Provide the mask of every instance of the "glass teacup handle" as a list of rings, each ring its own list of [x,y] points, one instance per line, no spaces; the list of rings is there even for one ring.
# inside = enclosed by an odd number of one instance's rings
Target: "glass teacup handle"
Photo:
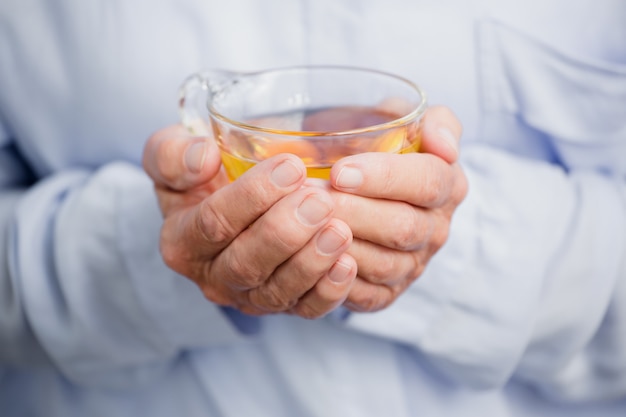
[[[208,106],[213,96],[223,88],[227,84],[235,79],[239,74],[224,70],[204,70],[193,74],[184,80],[179,90],[179,104],[180,121],[193,135],[204,136],[210,135],[211,128],[208,116]]]

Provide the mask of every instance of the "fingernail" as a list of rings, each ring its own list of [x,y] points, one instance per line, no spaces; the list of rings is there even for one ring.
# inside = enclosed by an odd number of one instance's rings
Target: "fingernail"
[[[450,146],[450,147],[455,153],[458,152],[458,140],[454,134],[453,135],[452,131],[445,127],[441,127],[437,129],[437,133],[442,140]]]
[[[298,167],[290,160],[286,160],[276,167],[275,167],[271,174],[271,179],[277,186],[282,187],[286,187],[291,185],[297,182],[303,175],[303,171]]]
[[[335,252],[347,241],[348,237],[333,227],[330,227],[322,232],[319,236],[317,240],[317,249],[323,254],[331,255]]]
[[[208,151],[208,147],[206,142],[199,142],[190,146],[185,152],[184,159],[187,169],[194,173],[199,173],[202,169]]]
[[[329,276],[330,281],[340,284],[346,282],[351,276],[351,269],[350,265],[345,264],[338,260],[331,268],[328,273],[328,278]]]
[[[357,188],[361,185],[363,181],[363,177],[361,171],[358,169],[346,166],[341,169],[337,177],[336,181],[336,185],[342,188],[348,188],[350,189]]]
[[[317,196],[313,195],[308,195],[297,209],[297,215],[301,222],[304,224],[313,226],[321,222],[331,212],[331,207]]]

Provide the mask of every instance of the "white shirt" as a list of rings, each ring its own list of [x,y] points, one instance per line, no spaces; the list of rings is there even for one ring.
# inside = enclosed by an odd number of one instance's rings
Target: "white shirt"
[[[626,4],[621,0],[573,0],[317,1],[80,1],[3,0],[0,10],[0,336],[0,414],[10,416],[430,416],[625,416],[626,405]],[[389,308],[381,312],[309,321],[287,316],[253,318],[210,304],[190,282],[165,268],[157,251],[161,219],[151,184],[139,166],[144,142],[153,131],[177,121],[176,93],[184,77],[201,68],[248,70],[299,64],[350,64],[393,72],[415,81],[428,93],[431,104],[448,104],[464,124],[461,161],[470,182],[470,193],[454,216],[450,238],[415,284]]]

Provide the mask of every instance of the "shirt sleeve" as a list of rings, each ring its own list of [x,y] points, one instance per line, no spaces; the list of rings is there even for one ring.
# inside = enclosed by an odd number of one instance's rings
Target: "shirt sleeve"
[[[27,363],[31,365],[46,365],[50,363],[46,354],[39,345],[25,316],[23,302],[18,295],[18,284],[10,273],[8,249],[10,244],[9,237],[9,221],[21,197],[25,194],[27,185],[32,181],[32,175],[24,162],[19,156],[4,125],[0,122],[0,270],[0,357],[3,361],[17,365],[23,365]]]
[[[626,68],[616,56],[602,59],[574,53],[531,36],[504,23],[488,19],[477,27],[483,126],[476,141],[463,144],[461,160],[469,180],[469,194],[453,218],[449,240],[416,283],[390,309],[371,315],[350,315],[347,325],[409,344],[445,376],[463,385],[479,388],[501,387],[512,379],[520,380],[554,400],[575,402],[614,398],[626,395],[626,82]]]
[[[18,192],[6,184],[0,192],[1,224],[5,230],[2,257],[1,307],[0,352],[5,363],[24,365],[52,363],[70,379],[86,384],[104,384],[118,386],[137,383],[151,376],[184,350],[233,343],[246,337],[222,309],[206,300],[192,282],[168,269],[161,260],[159,249],[160,226],[162,222],[152,184],[140,168],[127,163],[117,162],[105,166],[95,172],[77,170],[58,173]],[[3,163],[0,167],[0,176],[8,176],[11,166]]]
[[[405,343],[426,354],[430,363],[450,379],[475,388],[501,387],[511,378],[519,378],[534,385],[552,397],[571,400],[617,396],[626,393],[626,293],[624,289],[626,278],[626,185],[623,177],[604,175],[591,170],[568,172],[559,166],[517,157],[476,144],[465,148],[462,160],[470,183],[470,192],[453,219],[449,239],[419,280],[387,310],[372,314],[351,314],[345,325]]]

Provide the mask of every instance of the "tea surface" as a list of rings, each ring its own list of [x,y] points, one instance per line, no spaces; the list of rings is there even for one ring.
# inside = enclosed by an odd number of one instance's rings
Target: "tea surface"
[[[366,152],[382,152],[405,153],[418,151],[420,139],[417,127],[415,123],[383,128],[374,127],[399,119],[400,115],[372,107],[345,106],[302,112],[294,112],[258,117],[245,122],[260,129],[247,131],[234,128],[228,131],[215,124],[214,130],[222,151],[222,160],[230,179],[234,180],[258,162],[280,153],[291,153],[300,157],[306,164],[308,177],[328,179],[332,165],[341,158],[349,155]],[[349,134],[336,134],[336,132],[346,132],[359,129],[367,129],[359,133]]]

